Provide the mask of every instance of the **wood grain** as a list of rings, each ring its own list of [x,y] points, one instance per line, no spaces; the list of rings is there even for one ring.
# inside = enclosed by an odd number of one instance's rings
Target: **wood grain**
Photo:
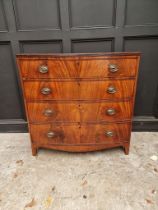
[[[89,152],[98,151],[102,150],[109,149],[117,147],[123,147],[125,151],[125,143],[121,142],[121,145],[120,143],[116,144],[99,144],[82,145],[56,145],[58,144],[54,145],[49,145],[44,143],[40,145],[41,146],[35,144],[32,146],[33,150],[33,155],[36,155],[38,150],[38,149],[42,148],[56,150],[64,151],[69,152],[76,152],[74,153],[79,152],[79,153],[82,152]]]
[[[130,128],[130,123],[124,123],[120,124],[114,123],[112,124],[106,124],[102,125],[98,124],[97,125],[67,124],[68,125],[61,124],[57,125],[53,124],[49,124],[31,125],[31,131],[33,142],[39,145],[43,143],[50,144],[58,144],[67,145],[72,144],[76,145],[85,144],[112,144],[119,143],[123,141],[128,141],[128,139]],[[48,138],[47,135],[50,131],[55,133],[57,135],[56,136],[52,138]],[[106,136],[106,131],[113,131],[115,136],[111,137]]]
[[[66,102],[59,102],[53,103],[52,101],[50,102],[31,102],[27,103],[28,113],[29,117],[29,121],[32,123],[36,123],[57,122],[105,122],[109,121],[109,122],[126,120],[130,120],[131,118],[131,102],[129,101],[112,103],[114,102],[96,102],[92,103],[78,102],[73,102],[75,103],[70,102],[64,103]],[[114,109],[116,113],[113,115],[108,115],[107,110],[109,110],[110,109]],[[48,116],[46,116],[45,112],[46,110],[51,110],[52,112],[53,113]]]
[[[94,78],[119,77],[135,77],[136,75],[136,70],[137,60],[133,58],[133,59],[126,58],[114,59],[97,59],[93,60],[83,57],[79,58],[73,57],[73,59],[69,60],[65,58],[61,58],[56,60],[36,59],[32,60],[30,59],[26,60],[26,59],[20,61],[20,66],[22,74],[23,77],[29,79],[34,79],[49,78],[51,79],[56,78],[60,79],[67,78]],[[118,67],[118,71],[113,73],[111,73],[109,68],[109,64],[114,64]],[[39,72],[39,68],[44,65],[48,67],[48,72],[43,74]]]
[[[39,148],[45,148],[54,149],[72,152],[80,152],[93,151],[116,147],[120,146],[124,148],[125,154],[129,153],[132,117],[133,113],[139,62],[140,57],[140,53],[95,53],[93,54],[45,54],[41,55],[35,54],[17,55],[17,62],[19,67],[20,77],[23,92],[27,118],[29,122],[29,130],[31,138],[32,154],[36,155]],[[39,66],[44,65],[48,67],[48,73],[43,74],[39,72]],[[109,64],[115,64],[119,70],[115,72],[109,72]],[[51,93],[45,96],[41,93],[42,88],[50,88]],[[106,92],[111,85],[117,90],[112,94]],[[115,115],[107,115],[107,109],[115,109]],[[49,117],[43,113],[48,109],[53,111]],[[112,136],[106,136],[109,132],[113,134]],[[50,133],[52,137],[50,139]]]
[[[105,99],[108,100],[115,100],[125,98],[127,99],[133,97],[135,80],[130,79],[132,80],[118,80],[96,81],[80,81],[73,82],[75,81],[67,82],[56,82],[46,81],[48,82],[40,81],[42,82],[36,81],[24,81],[24,89],[27,102],[28,101],[35,100],[39,101],[40,100],[99,100]],[[47,95],[43,95],[40,91],[44,88],[50,88],[51,92],[51,93]],[[116,93],[112,94],[107,93],[107,89],[111,86],[115,87],[116,91]]]

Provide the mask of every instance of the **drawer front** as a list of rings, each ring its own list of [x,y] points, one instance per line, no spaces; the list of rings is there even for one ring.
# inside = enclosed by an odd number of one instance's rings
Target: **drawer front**
[[[112,59],[95,59],[97,58],[91,59],[93,58],[87,59],[81,59],[83,58],[77,59],[77,56],[76,58],[70,59],[62,58],[46,60],[36,60],[38,59],[30,60],[20,60],[20,63],[19,63],[22,74],[22,77],[27,78],[61,78],[93,78],[102,77],[100,78],[109,77],[123,77],[136,76],[137,66],[137,60],[136,58]]]
[[[101,77],[101,78],[108,77],[128,77],[132,76],[132,77],[136,76],[137,68],[137,59],[133,59],[135,58],[131,59],[107,59],[87,60],[81,60],[80,63],[80,78],[84,78]]]
[[[32,60],[25,60],[27,59],[21,60],[20,59],[19,64],[21,71],[22,77],[25,78],[33,79],[44,78],[74,78],[78,77],[79,74],[77,70],[78,69],[78,65],[76,61],[75,63],[75,60],[67,60],[60,58],[62,59],[52,60],[42,60],[38,59]]]
[[[126,123],[121,124],[111,123],[113,124],[109,124],[101,125],[100,124],[94,125],[86,125],[81,127],[80,139],[80,143],[82,144],[84,143],[91,144],[89,143],[100,144],[112,144],[119,143],[123,141],[127,141],[128,137],[129,139],[130,129],[130,125],[129,123],[125,124]]]
[[[31,102],[27,104],[28,112],[30,122],[54,122],[62,121],[67,122],[90,122],[95,121],[93,122],[108,121],[117,121],[121,120],[130,119],[131,117],[131,102],[119,102],[113,103],[109,102],[95,103],[97,102],[91,103],[76,103],[59,103],[61,102],[55,103],[40,103],[42,102],[36,103]]]
[[[99,122],[103,121],[106,122],[126,120],[131,119],[131,108],[132,110],[131,102],[127,101],[128,102],[114,102],[116,103],[111,102],[93,103],[82,103],[80,104],[81,122]]]
[[[28,103],[27,106],[28,110],[28,114],[30,122],[48,122],[52,121],[54,122],[58,121],[71,122],[79,122],[80,120],[80,115],[79,104],[77,103]]]
[[[134,91],[134,87],[135,81],[133,80],[109,80],[107,81],[90,81],[72,82],[74,81],[68,82],[51,82],[25,81],[24,83],[24,87],[25,95],[27,100],[102,100],[100,99],[114,100],[133,97]]]
[[[46,124],[36,125],[30,125],[30,128],[32,136],[33,141],[38,144],[73,144],[77,145],[84,144],[116,144],[127,140],[129,136],[130,130],[130,124],[118,124],[114,123],[116,124],[112,124],[100,125],[102,124],[94,125],[59,125]]]
[[[80,142],[80,126],[75,124],[76,125],[63,125],[45,124],[35,125],[31,124],[30,127],[31,135],[34,142],[40,145],[41,144],[79,144]]]

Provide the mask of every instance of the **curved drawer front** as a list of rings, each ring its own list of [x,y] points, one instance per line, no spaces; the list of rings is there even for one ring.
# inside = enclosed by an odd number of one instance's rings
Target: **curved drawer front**
[[[102,77],[100,78],[109,77],[128,77],[132,76],[132,77],[136,76],[137,64],[137,59],[135,58],[128,58],[130,57],[120,58],[118,57],[117,59],[109,57],[108,59],[104,58],[100,58],[98,57],[93,59],[89,57],[88,58],[84,57],[77,58],[64,58],[60,58],[47,60],[48,59],[33,59],[27,60],[25,59],[20,61],[20,65],[19,63],[21,69],[22,77],[27,78],[50,78],[54,79],[65,78],[69,79],[70,78],[91,78],[96,77],[94,78]]]
[[[30,79],[33,78],[37,79],[38,78],[74,78],[78,77],[79,74],[77,70],[78,66],[76,61],[75,63],[75,60],[68,60],[68,61],[65,59],[59,58],[55,60],[49,60],[45,59],[39,60],[41,59],[27,60],[25,59],[20,61],[20,65],[22,77]],[[42,70],[42,66],[43,68],[43,73]],[[45,66],[45,71],[44,69]]]
[[[33,143],[36,143],[40,145],[45,144],[78,144],[80,143],[80,139],[79,126],[77,125],[68,125],[63,126],[62,124],[60,125],[45,124],[35,125],[31,124],[30,129],[32,136],[32,137],[35,142]]]
[[[95,78],[102,77],[100,78],[109,77],[130,77],[130,76],[134,77],[136,76],[137,64],[137,59],[133,58],[129,59],[128,58],[122,59],[113,59],[111,58],[107,60],[106,59],[88,60],[81,60],[80,63],[80,78]]]
[[[95,125],[86,125],[81,127],[80,142],[81,144],[85,143],[90,144],[88,143],[101,144],[111,144],[120,143],[128,140],[130,132],[130,125],[129,123],[125,124],[125,123],[120,124],[115,123],[111,124],[107,124],[103,125],[99,124]]]
[[[98,102],[90,103],[78,103],[80,102],[72,103],[71,102],[65,103],[59,103],[61,102],[53,103],[49,102],[49,103],[46,102],[32,103],[31,102],[27,104],[28,112],[30,122],[40,123],[45,122],[90,122],[111,121],[117,121],[131,119],[131,102],[115,102],[117,103],[106,102],[96,103]]]
[[[80,106],[80,110],[81,122],[99,122],[103,121],[108,122],[120,121],[129,120],[131,119],[131,110],[132,112],[131,102],[129,101],[125,102],[119,102],[111,103],[113,102],[89,103],[81,103]]]
[[[33,142],[40,145],[45,144],[66,144],[71,145],[76,144],[74,145],[87,144],[118,144],[120,143],[128,140],[130,129],[130,124],[119,124],[113,123],[115,124],[109,124],[103,125],[99,124],[95,125],[59,125],[45,124],[35,125],[31,124],[30,128],[32,135],[32,137],[35,142]]]
[[[67,82],[51,82],[25,81],[24,84],[24,88],[26,99],[27,100],[100,100],[105,99],[109,100],[126,99],[133,97],[134,91],[134,87],[135,81],[133,80],[110,80],[106,81],[89,81],[73,82],[75,81]]]
[[[69,122],[79,122],[80,120],[80,115],[79,104],[77,103],[40,103],[42,102],[36,103],[28,103],[27,105],[29,118],[30,122],[49,122],[51,121],[56,122],[60,121]]]

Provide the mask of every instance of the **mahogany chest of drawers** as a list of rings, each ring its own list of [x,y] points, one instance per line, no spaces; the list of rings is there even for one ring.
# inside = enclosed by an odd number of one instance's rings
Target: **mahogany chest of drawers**
[[[140,57],[139,53],[94,53],[92,54],[25,54],[17,55],[17,61],[19,68],[21,83],[29,127],[32,149],[32,154],[36,156],[38,148],[46,148],[74,152],[80,152],[93,151],[116,147],[123,147],[125,151],[125,155],[129,153],[130,138],[131,132],[131,126],[135,96],[139,61]]]

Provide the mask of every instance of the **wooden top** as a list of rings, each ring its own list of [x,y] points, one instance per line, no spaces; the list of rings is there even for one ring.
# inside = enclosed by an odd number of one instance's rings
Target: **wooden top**
[[[100,53],[101,52],[97,53],[31,53],[27,54],[29,53],[25,53],[17,54],[16,57],[19,58],[33,58],[37,57],[46,58],[44,57],[48,58],[51,57],[49,58],[58,57],[78,57],[82,56],[85,57],[89,56],[100,57],[105,56],[103,57],[110,56],[115,56],[113,57],[118,56],[140,56],[141,53],[139,52],[108,52],[102,53],[104,52]]]

